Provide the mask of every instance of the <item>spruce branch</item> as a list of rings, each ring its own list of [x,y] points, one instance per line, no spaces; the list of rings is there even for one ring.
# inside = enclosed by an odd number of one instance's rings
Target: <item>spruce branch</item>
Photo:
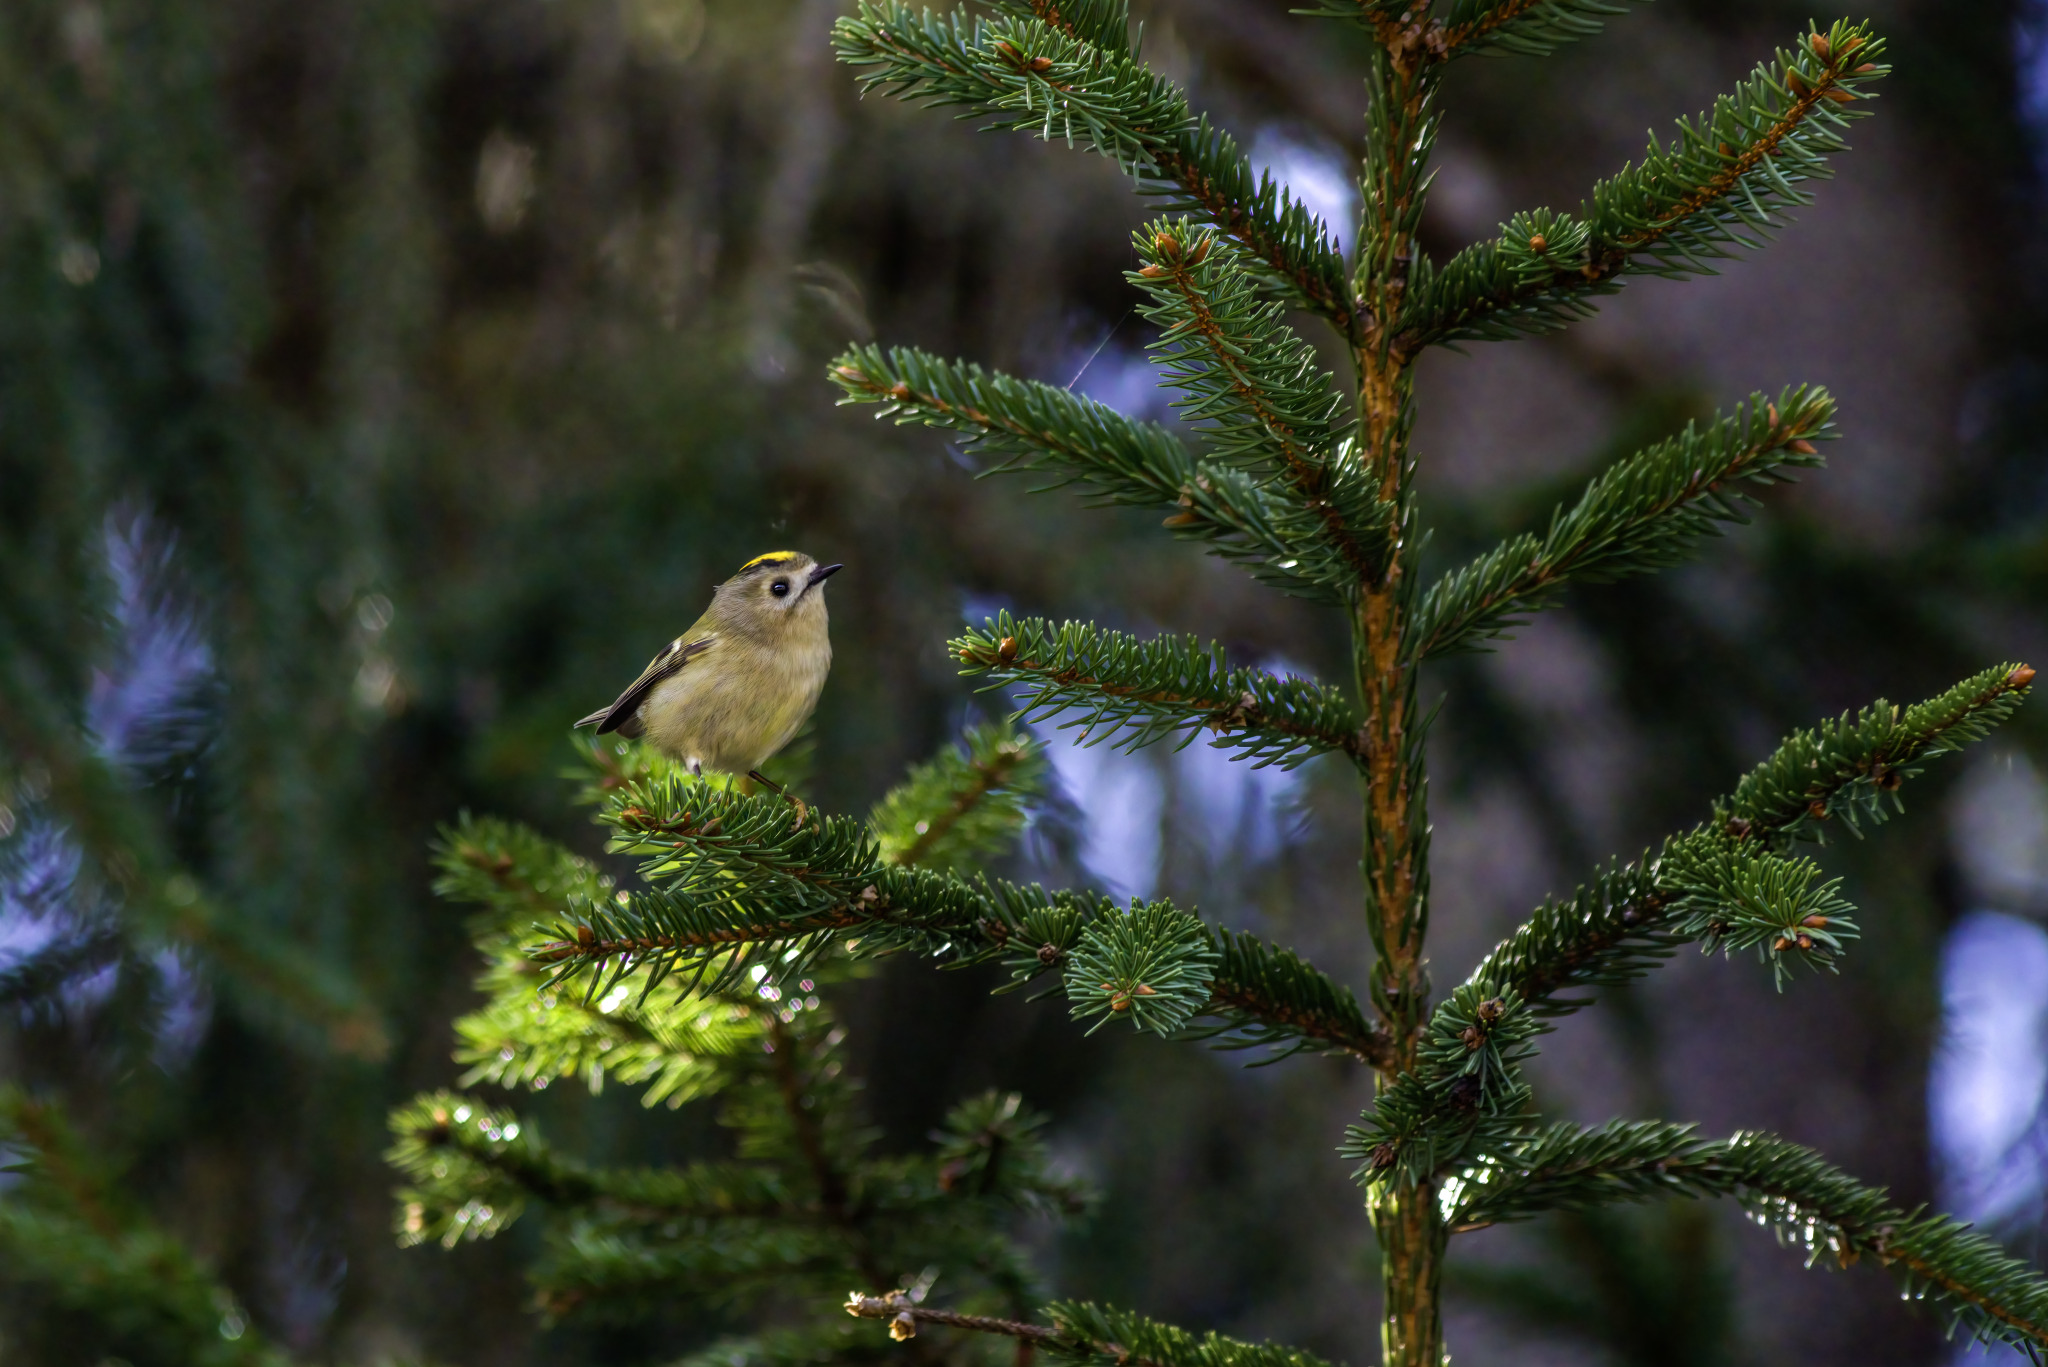
[[[1614,1121],[1589,1129],[1565,1123],[1552,1124],[1521,1145],[1482,1161],[1446,1180],[1440,1194],[1446,1222],[1454,1232],[1466,1232],[1560,1210],[1576,1210],[1614,1203],[1713,1194],[1698,1186],[1699,1159],[1716,1147],[1696,1135],[1696,1126],[1662,1121]]]
[[[1676,837],[1638,863],[1609,868],[1565,902],[1549,901],[1431,1013],[1413,1068],[1397,1077],[1348,1135],[1342,1152],[1362,1161],[1356,1176],[1369,1186],[1412,1186],[1435,1178],[1456,1162],[1476,1159],[1522,1141],[1530,1131],[1529,1092],[1519,1067],[1550,1020],[1589,1003],[1558,995],[1567,988],[1614,982],[1640,974],[1684,943],[1698,941],[1704,952],[1751,950],[1768,963],[1779,986],[1799,967],[1832,971],[1843,945],[1858,934],[1836,880],[1825,879],[1811,859],[1789,859],[1709,823]]]
[[[1783,224],[1785,210],[1811,202],[1803,182],[1828,176],[1827,157],[1848,147],[1842,135],[1849,121],[1868,112],[1849,106],[1870,96],[1867,86],[1890,70],[1880,62],[1884,44],[1863,25],[1840,21],[1825,34],[1814,32],[1757,67],[1749,79],[1695,120],[1680,120],[1669,143],[1653,138],[1641,162],[1598,184],[1577,214],[1542,209],[1514,214],[1497,239],[1464,249],[1434,273],[1427,290],[1414,292],[1400,328],[1406,354],[1424,345],[1509,338],[1555,331],[1593,312],[1592,298],[1618,290],[1628,275],[1704,275],[1737,247],[1756,248]]]
[[[439,872],[432,890],[445,899],[476,904],[487,908],[495,925],[506,930],[521,929],[553,913],[570,898],[597,900],[612,896],[613,884],[594,864],[518,823],[463,812],[453,826],[443,827],[433,848],[433,861]]]
[[[964,736],[964,750],[947,746],[935,759],[917,767],[872,809],[868,822],[884,858],[901,865],[951,870],[1008,845],[1023,827],[1029,805],[1044,794],[1049,768],[1039,744],[1007,722],[977,725]]]
[[[644,1085],[642,1105],[678,1107],[719,1085],[718,1060],[758,1044],[759,1025],[747,1002],[697,995],[672,982],[640,995],[616,987],[600,1001],[546,987],[539,967],[520,949],[518,935],[559,914],[571,901],[602,902],[615,898],[613,882],[588,861],[517,823],[465,815],[436,842],[437,893],[451,900],[483,903],[490,911],[489,929],[477,936],[487,964],[476,985],[487,995],[485,1005],[456,1019],[455,1061],[468,1067],[457,1083],[466,1087],[485,1080],[500,1086],[542,1088],[565,1077],[580,1077],[592,1093],[600,1093],[608,1076],[630,1085]]]
[[[878,415],[964,433],[963,445],[1000,458],[981,474],[1021,471],[1056,475],[1052,488],[1074,483],[1092,504],[1173,509],[1165,524],[1179,538],[1204,542],[1218,556],[1247,566],[1253,577],[1291,594],[1331,603],[1341,603],[1356,579],[1350,564],[1323,538],[1324,521],[1299,500],[1267,489],[1240,469],[1194,457],[1174,434],[1156,424],[1136,422],[1071,391],[903,348],[889,349],[854,347],[836,359],[829,375],[847,396],[841,402],[880,404]],[[1384,509],[1376,506],[1354,514],[1366,551],[1379,554],[1368,533],[1389,523]]]
[[[1020,1307],[1030,1290],[1031,1275],[999,1228],[1006,1214],[1022,1210],[1067,1213],[1087,1208],[1089,1193],[1050,1171],[1038,1132],[1043,1122],[1014,1096],[988,1093],[953,1108],[930,1153],[879,1158],[870,1151],[874,1134],[860,1126],[835,1027],[806,1013],[773,1026],[773,1047],[737,1069],[720,1122],[736,1131],[741,1164],[695,1166],[678,1174],[601,1174],[614,1183],[624,1176],[668,1183],[654,1194],[674,1198],[677,1179],[699,1170],[721,1178],[727,1166],[754,1189],[710,1190],[713,1202],[667,1212],[607,1200],[570,1206],[575,1219],[537,1276],[545,1303],[559,1316],[593,1301],[613,1310],[623,1301],[659,1304],[683,1293],[716,1304],[770,1293],[809,1299],[852,1275],[871,1280],[887,1267],[926,1264],[969,1275],[976,1299]]]
[[[1355,22],[1372,34],[1384,52],[1405,66],[1412,67],[1431,62],[1445,55],[1442,23],[1428,17],[1427,7],[1419,7],[1411,0],[1326,0],[1322,7],[1297,9],[1292,12],[1303,16],[1345,19]]]
[[[1313,350],[1286,324],[1281,303],[1263,299],[1235,253],[1221,249],[1217,234],[1184,218],[1158,220],[1133,234],[1143,266],[1127,277],[1153,300],[1140,311],[1162,331],[1151,348],[1169,386],[1183,392],[1176,404],[1201,430],[1218,461],[1285,484],[1319,521],[1322,539],[1344,561],[1357,583],[1376,582],[1384,572],[1384,555],[1391,538],[1387,507],[1368,483],[1350,450],[1348,421],[1332,375],[1318,365]]]
[[[899,1290],[876,1296],[853,1292],[844,1304],[847,1313],[857,1318],[887,1321],[891,1338],[901,1341],[915,1337],[925,1324],[1016,1338],[1060,1361],[1113,1367],[1324,1367],[1320,1360],[1300,1351],[1269,1344],[1254,1344],[1209,1333],[1200,1335],[1120,1310],[1083,1303],[1055,1303],[1042,1309],[1051,1326],[987,1316],[966,1315],[926,1306],[908,1292]]]
[[[1025,130],[1108,155],[1171,208],[1198,212],[1217,225],[1265,277],[1350,336],[1355,328],[1344,265],[1324,226],[1271,177],[1254,171],[1231,137],[1192,112],[1184,95],[1173,83],[1151,73],[1125,51],[1096,45],[1086,30],[1047,5],[1026,18],[1015,9],[991,19],[913,10],[897,0],[863,0],[856,14],[838,20],[833,39],[840,61],[865,70],[861,86],[924,105],[964,107],[967,117],[987,116],[992,128]]]
[[[1245,932],[1216,931],[1215,941],[1219,959],[1210,987],[1212,997],[1202,1014],[1217,1018],[1215,1025],[1182,1032],[1189,1038],[1217,1038],[1224,1049],[1267,1047],[1275,1051],[1268,1061],[1311,1050],[1344,1052],[1384,1072],[1393,1066],[1386,1034],[1369,1024],[1351,991],[1313,968],[1291,951],[1270,945]]]
[[[1732,832],[1764,838],[1781,845],[1796,839],[1819,839],[1825,822],[1838,814],[1853,833],[1866,821],[1876,825],[1904,807],[1897,792],[1905,780],[1920,774],[1920,764],[1982,738],[2016,711],[2036,673],[2029,665],[2008,663],[1981,672],[1933,698],[1903,709],[1880,699],[1852,717],[1848,714],[1788,737],[1773,755],[1742,779],[1733,794],[1716,808],[1717,815]]]
[[[1890,796],[1920,762],[1979,738],[2016,708],[2035,675],[2029,666],[2007,664],[1985,671],[1903,712],[1879,701],[1852,723],[1847,719],[1795,734],[1739,783],[1735,797],[1715,804],[1716,817],[1632,864],[1611,866],[1565,899],[1551,899],[1474,969],[1470,981],[1517,993],[1543,1015],[1563,1014],[1586,1004],[1560,995],[1574,989],[1619,982],[1644,973],[1693,936],[1733,930],[1708,912],[1715,878],[1725,880],[1750,852],[1764,853],[1830,810],[1857,810],[1873,821],[1886,815],[1876,796]],[[1838,935],[1846,928],[1834,921],[1808,927],[1807,918],[1828,915],[1829,886],[1805,884],[1813,903],[1790,902],[1766,943],[1758,941],[1773,919],[1750,914],[1742,937],[1769,953],[1775,966],[1832,951],[1829,941],[1813,938],[1816,930]]]
[[[253,1327],[238,1300],[183,1243],[136,1211],[115,1188],[103,1161],[85,1147],[58,1106],[11,1087],[0,1087],[0,1177],[5,1183],[5,1199],[0,1199],[0,1277],[54,1312],[89,1318],[107,1331],[110,1347],[139,1360],[190,1363],[198,1367],[284,1367],[290,1360]]]
[[[1326,751],[1337,750],[1356,759],[1364,753],[1360,724],[1352,705],[1339,690],[1295,677],[1279,678],[1256,669],[1228,667],[1220,645],[1202,646],[1195,637],[1143,639],[1077,622],[1054,625],[1040,618],[1015,619],[1007,611],[948,643],[970,675],[987,675],[998,686],[1016,687],[1022,695],[1022,716],[1033,725],[1071,712],[1060,727],[1081,729],[1084,744],[1113,740],[1116,748],[1132,751],[1177,735],[1183,748],[1205,728],[1214,734],[1213,747],[1234,750],[1260,767],[1276,764],[1289,770]]]
[[[719,1062],[744,1049],[759,1048],[761,1025],[747,1003],[692,993],[674,980],[643,996],[617,985],[600,1002],[542,987],[543,974],[510,937],[496,936],[483,946],[491,961],[477,984],[489,995],[484,1007],[456,1019],[454,1061],[467,1067],[457,1084],[466,1087],[481,1082],[538,1089],[565,1078],[579,1078],[593,1094],[601,1092],[608,1077],[630,1086],[644,1086],[640,1102],[649,1108],[664,1102],[672,1110],[717,1088],[721,1077]]]
[[[1603,26],[1602,20],[1630,12],[1628,3],[1609,3],[1605,0],[1456,0],[1441,20],[1441,54],[1447,58],[1470,54],[1544,56],[1568,43],[1596,34]]]
[[[674,1169],[597,1169],[561,1155],[541,1139],[531,1122],[468,1096],[442,1091],[424,1094],[394,1111],[389,1122],[395,1139],[385,1159],[409,1180],[398,1194],[397,1234],[402,1247],[437,1241],[445,1247],[494,1236],[517,1220],[531,1200],[633,1222],[658,1223],[688,1218],[714,1220],[796,1218],[796,1201],[778,1176],[769,1168],[743,1163],[700,1163]]]
[[[1521,1063],[1535,1051],[1530,1040],[1544,1028],[1538,1015],[1516,995],[1488,996],[1485,984],[1468,980],[1431,1014],[1417,1046],[1414,1065],[1389,1081],[1359,1123],[1348,1128],[1339,1152],[1359,1163],[1353,1177],[1369,1189],[1413,1188],[1459,1162],[1500,1151],[1521,1141],[1529,1133],[1531,1090],[1522,1077]]]
[[[1573,508],[1557,507],[1544,537],[1521,534],[1439,579],[1424,595],[1410,639],[1411,659],[1418,661],[1477,647],[1479,642],[1505,635],[1529,613],[1544,608],[1568,582],[1610,582],[1679,564],[1722,523],[1747,521],[1748,487],[1787,481],[1787,471],[1822,464],[1814,442],[1833,438],[1833,400],[1824,390],[1803,386],[1782,391],[1774,402],[1758,393],[1706,427],[1692,422],[1679,434],[1629,457],[1594,479]]]
[[[1531,1217],[1544,1211],[1671,1196],[1732,1196],[1756,1219],[1816,1258],[1825,1251],[1843,1268],[1868,1257],[1900,1278],[1907,1296],[1936,1301],[1952,1321],[1980,1342],[2009,1344],[2035,1354],[2048,1346],[2048,1280],[1983,1236],[1949,1218],[1893,1206],[1885,1190],[1860,1184],[1811,1150],[1770,1135],[1743,1131],[1724,1141],[1701,1141],[1691,1126],[1617,1121],[1591,1130],[1554,1125],[1513,1153],[1502,1154],[1446,1183],[1441,1194],[1450,1223],[1464,1229]]]
[[[1903,772],[1920,758],[1956,749],[2011,712],[2034,675],[2026,666],[2004,665],[1964,681],[1941,696],[1900,713],[1880,702],[1855,726],[1845,721],[1795,735],[1748,777],[1757,816],[1740,816],[1731,802],[1716,804],[1717,816],[1630,864],[1609,866],[1567,898],[1547,900],[1528,921],[1484,959],[1455,994],[1433,1012],[1417,1067],[1394,1081],[1350,1135],[1344,1152],[1362,1160],[1361,1181],[1414,1184],[1439,1174],[1450,1164],[1521,1142],[1527,1133],[1526,1096],[1510,1053],[1459,1062],[1450,1041],[1494,1047],[1492,1030],[1471,1036],[1481,1002],[1499,1002],[1503,1018],[1533,1022],[1518,1044],[1543,1020],[1576,1011],[1589,1000],[1564,993],[1637,977],[1690,941],[1707,952],[1752,949],[1770,966],[1779,985],[1798,967],[1832,970],[1844,943],[1858,934],[1836,880],[1825,879],[1813,861],[1777,854],[1767,815],[1788,818],[1787,803],[1772,807],[1768,795],[1783,795],[1788,775],[1813,774],[1808,810],[1826,811],[1876,774]],[[1865,813],[1883,814],[1873,801]]]
[[[1135,1027],[1168,1036],[1181,1028],[1208,1004],[1218,956],[1208,929],[1196,918],[1164,902],[1154,901],[1095,919],[1066,956],[1064,982],[1074,1018],[1095,1021],[1089,1033],[1117,1017],[1128,1019]]]
[[[397,1192],[400,1213],[396,1231],[402,1247],[433,1240],[450,1249],[463,1241],[493,1237],[522,1214],[529,1193],[566,1202],[594,1198],[598,1192],[586,1169],[555,1158],[515,1116],[454,1093],[426,1094],[393,1112],[389,1123],[395,1139],[385,1159],[413,1182]]]
[[[1119,57],[1131,58],[1135,56],[1130,40],[1128,0],[995,0],[993,7],[1006,13],[1038,20],[1059,31]]]
[[[863,958],[905,951],[962,962],[1003,960],[1019,985],[1064,967],[1094,926],[1131,914],[1092,892],[1059,892],[894,865],[872,841],[855,841],[839,828],[858,824],[816,813],[797,830],[786,805],[770,797],[729,793],[662,778],[630,785],[614,795],[604,817],[618,832],[614,847],[647,857],[646,877],[668,879],[672,885],[601,902],[573,902],[544,929],[550,937],[524,951],[547,972],[550,991],[587,976],[585,999],[602,1002],[636,974],[652,985],[677,972],[688,973],[692,992],[716,992],[745,981],[755,968],[784,980],[801,974],[831,942]],[[1130,1000],[1161,996],[1183,1003],[1204,971],[1209,995],[1195,1014],[1216,1020],[1195,1035],[1226,1043],[1343,1052],[1379,1067],[1388,1059],[1386,1038],[1365,1021],[1350,993],[1289,952],[1212,928],[1177,910],[1145,921],[1171,971],[1164,980],[1132,979]],[[1172,951],[1197,926],[1207,947]],[[1084,1000],[1103,1000],[1101,983],[1079,983]],[[1148,1009],[1128,1017],[1151,1025],[1162,1018]]]

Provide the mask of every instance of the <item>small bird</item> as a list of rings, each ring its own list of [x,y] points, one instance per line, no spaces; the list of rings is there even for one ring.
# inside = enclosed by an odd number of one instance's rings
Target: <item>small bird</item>
[[[832,661],[823,583],[843,565],[820,565],[800,551],[774,551],[755,557],[715,589],[710,607],[686,632],[670,643],[614,702],[575,723],[645,740],[698,775],[707,768],[750,777],[781,790],[758,774],[758,767],[788,743],[816,706]]]

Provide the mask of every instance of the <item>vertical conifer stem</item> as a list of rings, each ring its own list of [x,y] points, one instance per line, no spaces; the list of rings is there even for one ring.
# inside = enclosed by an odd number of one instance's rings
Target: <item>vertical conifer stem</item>
[[[1434,64],[1422,28],[1386,34],[1375,64],[1364,170],[1357,291],[1362,324],[1355,356],[1359,381],[1360,456],[1384,499],[1397,508],[1397,536],[1382,579],[1360,585],[1352,626],[1357,683],[1368,721],[1364,760],[1364,874],[1369,925],[1379,960],[1371,995],[1392,1044],[1392,1058],[1381,1083],[1414,1066],[1417,1032],[1427,1014],[1429,987],[1423,950],[1427,923],[1427,819],[1422,727],[1416,710],[1416,681],[1407,648],[1411,600],[1409,454],[1411,359],[1398,333],[1415,252],[1422,179],[1431,141]],[[1371,1215],[1382,1256],[1383,1303],[1382,1348],[1384,1367],[1440,1367],[1443,1355],[1439,1293],[1446,1236],[1431,1186],[1386,1185],[1374,1199]]]

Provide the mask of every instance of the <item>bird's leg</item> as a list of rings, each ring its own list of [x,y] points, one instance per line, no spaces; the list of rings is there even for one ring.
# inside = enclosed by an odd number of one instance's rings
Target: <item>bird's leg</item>
[[[807,805],[783,786],[768,778],[757,770],[751,770],[745,775],[748,779],[767,788],[781,796],[795,807],[797,814],[796,829],[801,830],[808,815]]]

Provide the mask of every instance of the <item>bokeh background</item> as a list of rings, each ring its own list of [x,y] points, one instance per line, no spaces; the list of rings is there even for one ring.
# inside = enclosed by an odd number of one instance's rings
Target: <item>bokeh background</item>
[[[786,543],[851,566],[832,586],[837,665],[817,721],[813,796],[855,811],[980,710],[941,648],[962,617],[999,607],[1220,638],[1238,658],[1335,677],[1341,625],[1165,540],[1150,522],[987,479],[939,436],[834,407],[823,363],[848,338],[912,344],[1047,379],[1164,418],[1122,278],[1145,206],[1106,162],[858,94],[825,42],[837,0],[9,0],[0,31],[0,1077],[62,1100],[142,1205],[222,1273],[260,1328],[311,1363],[652,1364],[693,1347],[688,1329],[545,1328],[527,1311],[521,1231],[456,1251],[395,1248],[383,1148],[388,1107],[453,1077],[448,1021],[475,1001],[462,913],[429,893],[428,842],[462,808],[521,818],[597,852],[568,799],[566,723],[609,696],[743,558]],[[1834,180],[1771,248],[1699,283],[1640,282],[1563,337],[1429,357],[1420,375],[1419,484],[1439,564],[1531,523],[1601,463],[1751,390],[1818,381],[1845,405],[1831,464],[1678,573],[1574,594],[1501,650],[1434,671],[1435,965],[1447,984],[1545,894],[1691,820],[1785,729],[1882,695],[1905,701],[2004,658],[2048,663],[2048,280],[2040,221],[2048,25],[2017,1],[1875,0],[1897,70]],[[2038,1257],[2048,1178],[2048,715],[2038,704],[1976,754],[1938,764],[1882,838],[1832,848],[1866,928],[1840,975],[1776,994],[1758,965],[1688,956],[1552,1035],[1534,1069],[1549,1110],[1578,1120],[1649,1114],[1783,1131],[1912,1202],[1938,1200]],[[1356,1068],[1315,1058],[1248,1072],[1240,1057],[1070,1028],[1055,1005],[986,996],[987,981],[898,964],[848,1002],[876,1123],[908,1146],[969,1089],[1014,1086],[1054,1115],[1057,1152],[1106,1192],[1091,1221],[1037,1240],[1055,1288],[1356,1363],[1374,1359],[1375,1257],[1336,1142],[1370,1093]],[[1813,1274],[1729,1209],[1687,1205],[1555,1220],[1459,1241],[1450,1331],[1461,1364],[1936,1363],[1957,1353],[1872,1270]],[[1063,799],[1026,844],[1023,873],[1172,895],[1364,981],[1353,785],[1335,766],[1252,773],[1201,748],[1131,758],[1057,747]],[[1442,255],[1533,203],[1567,203],[1639,149],[1644,130],[1702,106],[1813,16],[1778,0],[1664,0],[1549,61],[1470,61],[1454,69],[1427,245]],[[1337,224],[1348,220],[1363,87],[1358,35],[1270,0],[1140,2],[1145,53]],[[674,1159],[711,1142],[706,1121],[607,1098],[536,1098],[552,1136],[598,1159]],[[53,1338],[33,1297],[0,1268],[0,1358],[96,1363],[88,1331]]]

